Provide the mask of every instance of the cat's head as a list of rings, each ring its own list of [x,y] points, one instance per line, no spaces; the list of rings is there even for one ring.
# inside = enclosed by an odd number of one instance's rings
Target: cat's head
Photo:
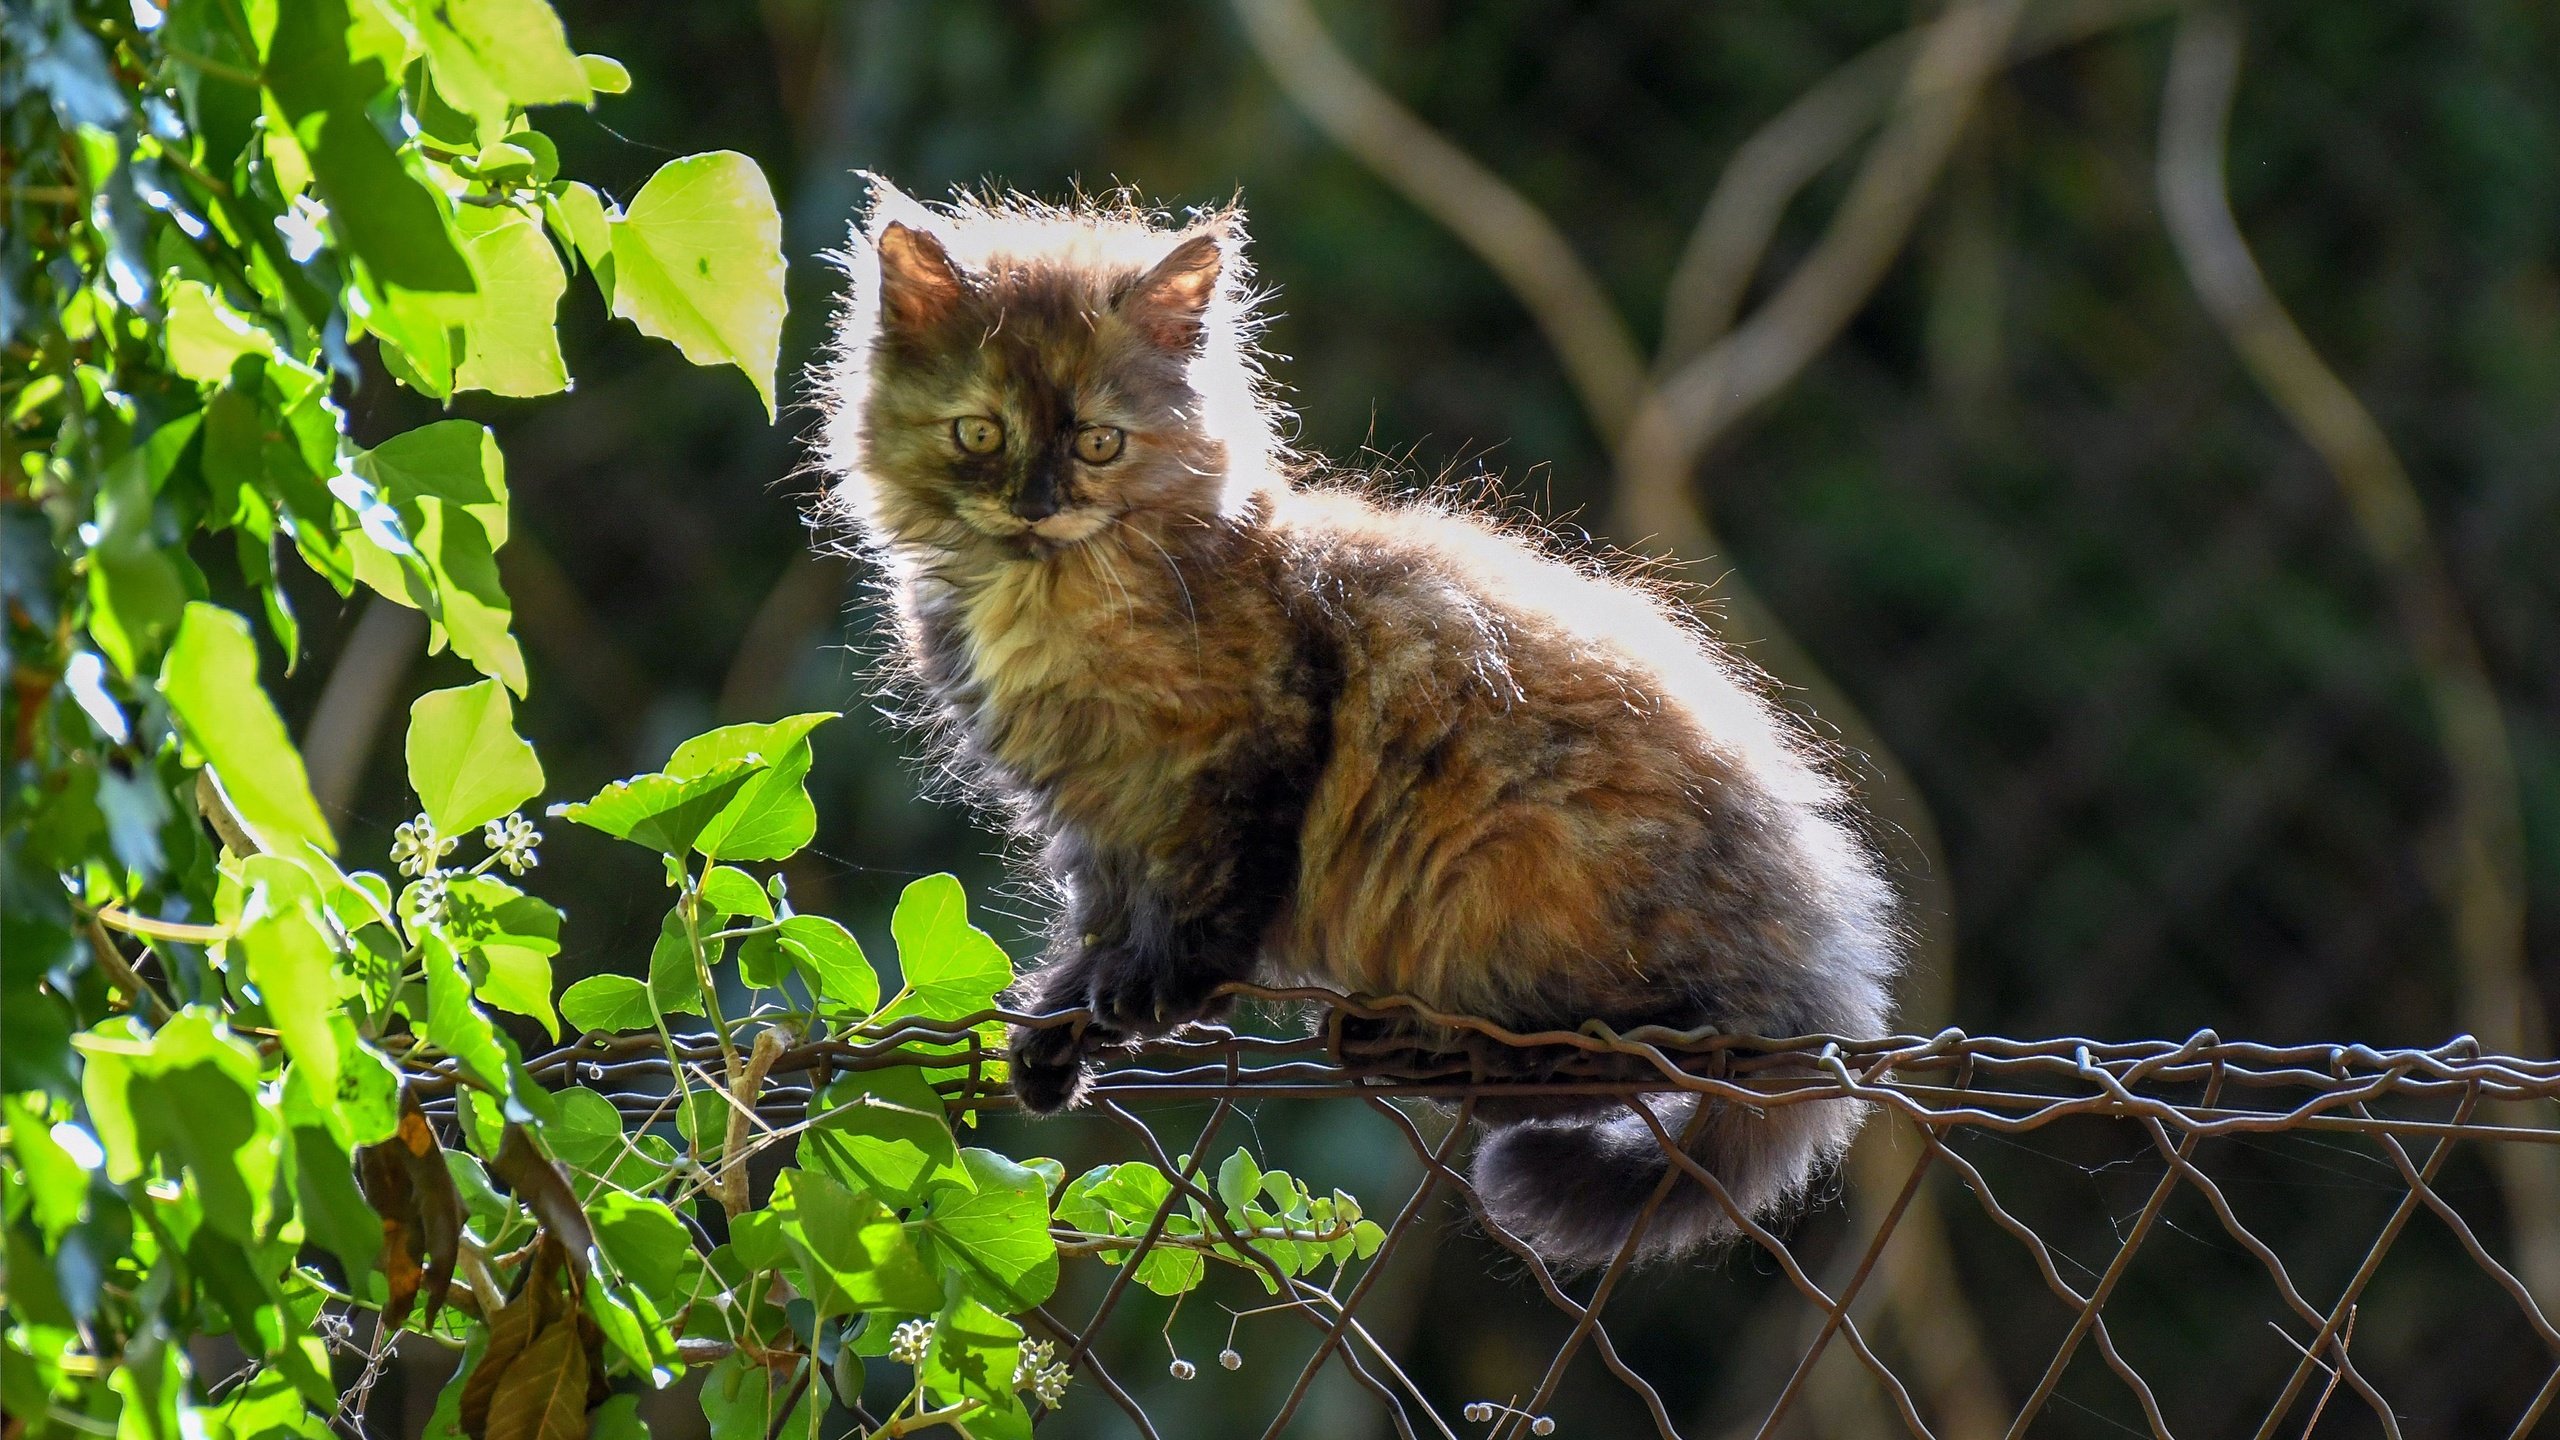
[[[1052,206],[1014,198],[929,209],[878,183],[870,213],[844,259],[853,284],[826,379],[831,407],[825,458],[841,481],[835,497],[874,542],[899,549],[1035,559],[1130,524],[1179,524],[1224,512],[1268,475],[1275,447],[1251,352],[1240,213],[1230,208],[1169,229],[1130,204]]]

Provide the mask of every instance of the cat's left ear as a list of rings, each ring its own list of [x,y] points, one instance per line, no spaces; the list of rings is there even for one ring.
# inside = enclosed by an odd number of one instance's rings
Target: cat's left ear
[[[1223,227],[1204,231],[1184,240],[1132,286],[1117,305],[1121,314],[1157,344],[1166,349],[1187,353],[1199,346],[1205,312],[1215,295],[1226,261],[1226,235]]]

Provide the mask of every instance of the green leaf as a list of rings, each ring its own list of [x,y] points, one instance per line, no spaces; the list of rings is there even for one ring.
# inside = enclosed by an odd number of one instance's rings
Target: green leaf
[[[638,1396],[626,1393],[611,1395],[585,1417],[586,1430],[584,1440],[651,1440],[652,1432],[638,1414]]]
[[[421,948],[429,999],[429,1012],[424,1030],[426,1038],[502,1093],[507,1088],[509,1052],[488,1017],[472,1002],[470,982],[457,956],[441,935],[431,932],[422,937]]]
[[[486,1004],[537,1019],[556,1041],[559,1027],[553,1011],[551,957],[559,952],[560,911],[490,876],[458,878],[450,883],[444,934],[468,960],[476,996]]]
[[[155,532],[153,498],[142,456],[136,451],[109,468],[100,481],[95,522],[96,539],[89,553],[90,632],[99,649],[121,674],[138,677],[157,654],[188,600],[180,572]]]
[[[896,1209],[914,1207],[934,1187],[974,1188],[974,1177],[962,1164],[939,1098],[920,1072],[910,1065],[844,1074],[828,1084],[810,1108],[810,1121],[798,1144],[798,1163],[873,1194]]]
[[[1024,1329],[974,1299],[963,1295],[952,1300],[936,1318],[932,1340],[920,1377],[930,1392],[947,1401],[968,1398],[983,1401],[990,1409],[971,1415],[967,1422],[973,1436],[979,1433],[980,1419],[993,1419],[1009,1402],[1015,1410],[1021,1405],[1011,1386],[1019,1355]]]
[[[649,1003],[649,987],[638,979],[620,975],[601,975],[584,978],[569,987],[559,1000],[559,1013],[571,1025],[583,1031],[614,1032],[645,1029],[655,1024],[656,1016]]]
[[[945,872],[912,882],[903,891],[891,921],[903,981],[911,997],[892,1014],[917,1014],[936,1019],[957,1019],[987,1008],[1014,979],[1010,960],[994,940],[968,922],[965,892],[957,878]]]
[[[1252,1202],[1262,1185],[1262,1173],[1252,1156],[1240,1146],[1220,1167],[1217,1177],[1217,1192],[1231,1210],[1240,1210]]]
[[[702,900],[724,917],[748,916],[760,921],[771,921],[774,916],[772,902],[761,885],[745,872],[729,866],[715,866],[704,875],[701,885]]]
[[[814,836],[815,813],[803,782],[813,759],[805,737],[819,725],[838,716],[838,712],[809,712],[768,723],[727,726],[690,739],[679,746],[666,765],[665,772],[682,778],[702,774],[734,761],[757,761],[767,768],[704,827],[694,844],[707,858],[737,860],[781,860],[795,853]]]
[[[628,91],[631,81],[628,69],[616,59],[601,54],[583,53],[577,57],[584,71],[587,82],[592,90],[601,94],[620,94]]]
[[[702,975],[680,913],[672,910],[664,918],[649,958],[648,994],[661,1014],[707,1014],[702,991]]]
[[[519,397],[547,395],[566,389],[569,378],[558,341],[556,310],[567,284],[558,255],[536,220],[513,208],[464,207],[456,222],[480,289],[475,305],[464,320],[465,353],[455,376],[455,387]]]
[[[165,342],[172,369],[181,377],[201,383],[221,385],[229,379],[235,361],[246,354],[275,359],[279,354],[274,335],[238,313],[202,281],[181,279],[167,290]]]
[[[798,1404],[785,1421],[783,1408],[793,1388],[793,1373],[753,1363],[735,1351],[716,1362],[704,1376],[699,1399],[711,1440],[758,1440],[777,1435],[783,1440],[809,1440],[815,1433],[817,1397],[822,1387],[814,1383],[803,1388]]]
[[[742,968],[748,965],[750,951],[764,950],[797,966],[808,979],[822,1007],[868,1015],[879,1003],[879,977],[853,936],[838,922],[819,915],[793,915],[782,920],[774,932],[751,938],[741,949]]]
[[[439,90],[486,125],[502,124],[510,108],[553,103],[589,104],[592,97],[584,66],[568,45],[559,17],[544,0],[451,0],[430,10],[421,5],[421,29]]]
[[[872,1308],[915,1314],[936,1310],[943,1299],[939,1283],[916,1253],[905,1229],[877,1198],[857,1194],[824,1175],[802,1170],[786,1170],[777,1178],[770,1208],[780,1219],[784,1239],[801,1267],[796,1286],[813,1303],[820,1319]]]
[[[256,650],[246,620],[218,606],[198,601],[188,604],[158,683],[192,746],[206,757],[240,819],[269,850],[284,851],[305,842],[334,855],[335,841],[311,794],[303,763],[259,683]]]
[[[786,307],[779,215],[768,184],[754,161],[736,152],[720,151],[671,161],[656,172],[611,225],[615,275],[612,301],[615,315],[634,321],[644,333],[671,340],[695,364],[735,364],[748,376],[773,417],[781,329]]]
[[[512,723],[512,701],[506,689],[494,681],[429,692],[412,704],[405,751],[409,781],[438,833],[458,837],[508,814],[540,794],[545,778],[534,748],[519,736]]]
[[[380,1220],[354,1184],[350,1152],[320,1123],[296,1123],[290,1126],[295,1192],[307,1236],[339,1257],[349,1277],[369,1275],[377,1265],[383,1240]]]
[[[675,1108],[676,1126],[681,1137],[698,1156],[714,1157],[724,1148],[727,1126],[734,1111],[725,1091],[714,1085],[689,1089]]]
[[[53,1136],[40,1111],[19,1095],[0,1096],[0,1115],[5,1115],[11,1154],[22,1169],[33,1202],[32,1211],[49,1247],[57,1244],[63,1233],[78,1222],[86,1208],[90,1185],[89,1174]]]
[[[1159,1247],[1138,1258],[1134,1279],[1154,1293],[1164,1297],[1184,1294],[1198,1287],[1205,1277],[1206,1267],[1204,1258],[1197,1251],[1187,1248]],[[1266,1275],[1263,1280],[1267,1290],[1273,1287]]]
[[[529,688],[521,647],[512,632],[512,605],[504,590],[495,559],[495,542],[476,519],[460,508],[431,498],[416,503],[421,517],[413,532],[416,548],[435,578],[441,607],[430,636],[430,653],[447,645],[482,673],[501,680],[520,696]]]
[[[702,1282],[702,1264],[691,1233],[671,1208],[658,1200],[607,1190],[597,1194],[585,1208],[598,1243],[618,1273],[649,1296],[661,1312],[674,1313],[693,1300]]]
[[[355,457],[348,474],[331,481],[331,492],[358,517],[359,524],[339,532],[353,558],[356,577],[385,597],[426,612],[434,623],[430,650],[451,647],[485,674],[504,680],[519,696],[527,690],[522,651],[510,630],[513,612],[496,567],[495,551],[509,535],[502,457],[486,428],[466,421],[446,421],[417,428]]]
[[[545,198],[546,217],[556,237],[569,246],[594,275],[609,308],[612,298],[612,237],[609,217],[603,201],[594,188],[582,182],[569,182]]]
[[[206,1223],[230,1238],[246,1242],[261,1236],[272,1204],[279,1154],[277,1112],[257,1102],[261,1068],[256,1052],[226,1028],[215,1013],[191,1006],[171,1018],[157,1033],[145,1037],[128,1017],[115,1020],[74,1040],[85,1060],[83,1094],[110,1180],[127,1185],[142,1176],[147,1160],[158,1155],[188,1171]]]
[[[351,467],[396,504],[431,497],[462,506],[480,523],[493,544],[502,545],[508,535],[506,483],[503,454],[493,433],[485,426],[466,420],[444,420],[420,426],[397,435],[355,456]]]
[[[992,1305],[1014,1314],[1042,1303],[1054,1291],[1058,1278],[1057,1248],[1050,1231],[1047,1187],[1042,1175],[993,1151],[972,1147],[960,1153],[975,1188],[946,1187],[933,1192],[914,1226],[927,1260],[960,1277],[965,1290]]]
[[[228,944],[232,954],[245,962],[244,968],[286,1050],[320,1094],[334,1094],[339,1086],[340,1054],[333,1020],[346,991],[319,892],[306,869],[278,855],[248,856],[240,870],[249,895],[237,933]]]
[[[311,163],[314,181],[330,210],[332,227],[384,286],[421,294],[468,295],[475,288],[470,268],[454,244],[444,200],[408,171],[367,114],[368,106],[392,84],[376,60],[351,60],[347,46],[350,19],[342,0],[300,0],[279,7],[262,77]]]
[[[547,813],[672,856],[687,853],[702,830],[761,768],[744,763],[731,763],[685,779],[662,773],[646,774],[610,784],[589,801],[555,806]]]
[[[556,1117],[543,1127],[542,1136],[555,1158],[575,1170],[600,1173],[621,1148],[623,1130],[619,1113],[610,1100],[597,1091],[581,1086],[572,1086],[555,1093]]]
[[[784,1262],[786,1250],[779,1217],[769,1209],[748,1212],[734,1218],[731,1224],[731,1251],[740,1264],[752,1271],[778,1268]]]

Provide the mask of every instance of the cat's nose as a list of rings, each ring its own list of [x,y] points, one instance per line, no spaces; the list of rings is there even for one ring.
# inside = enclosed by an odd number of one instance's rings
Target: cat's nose
[[[1028,488],[1013,499],[1011,506],[1013,513],[1021,519],[1035,523],[1058,513],[1060,506],[1054,490],[1046,486]]]

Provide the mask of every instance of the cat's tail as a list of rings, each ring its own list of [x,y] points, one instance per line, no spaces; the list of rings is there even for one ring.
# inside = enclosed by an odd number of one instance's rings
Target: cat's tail
[[[1622,1109],[1614,1115],[1534,1119],[1495,1125],[1477,1144],[1471,1181],[1492,1220],[1525,1242],[1551,1265],[1591,1269],[1609,1264],[1666,1179],[1672,1181],[1648,1220],[1634,1257],[1639,1264],[1691,1252],[1740,1233],[1728,1210],[1705,1185],[1674,1162],[1643,1118]],[[1736,1208],[1755,1217],[1787,1205],[1847,1146],[1861,1117],[1854,1101],[1817,1101],[1757,1109],[1691,1095],[1638,1096],[1651,1109],[1664,1134],[1675,1140],[1688,1132],[1701,1104],[1708,1110],[1685,1152],[1718,1180]]]

